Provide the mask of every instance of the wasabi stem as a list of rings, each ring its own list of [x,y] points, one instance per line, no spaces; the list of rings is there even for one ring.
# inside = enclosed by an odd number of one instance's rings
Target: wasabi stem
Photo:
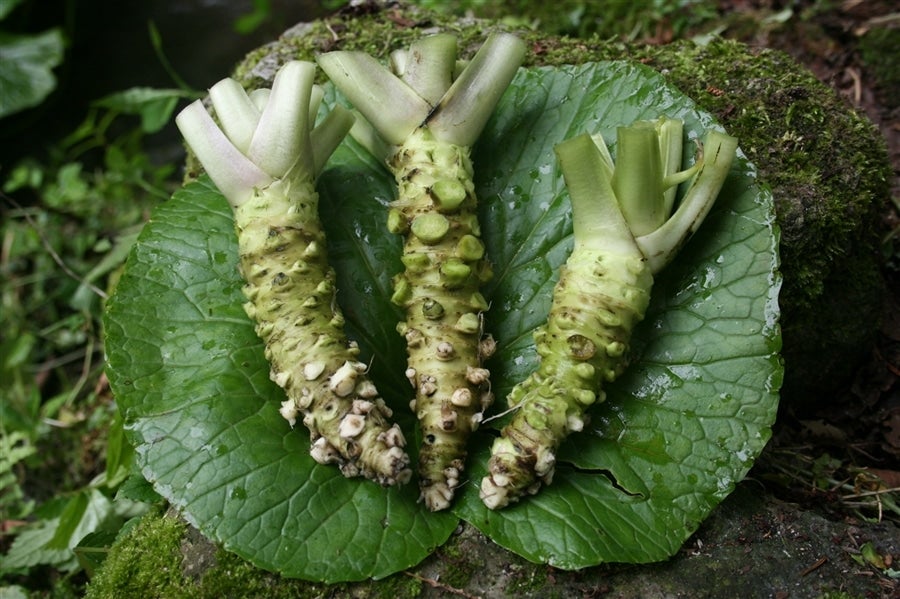
[[[557,145],[555,149],[571,199],[574,227],[574,249],[560,273],[546,324],[535,331],[534,337],[540,364],[537,370],[512,390],[507,400],[516,413],[493,444],[487,474],[481,482],[480,497],[489,509],[499,509],[553,481],[558,445],[571,433],[583,430],[588,407],[605,399],[603,384],[614,381],[627,367],[629,344],[634,327],[642,320],[650,298],[653,278],[673,257],[706,216],[720,190],[736,153],[737,139],[715,131],[708,132],[701,157],[687,171],[675,172],[680,166],[681,122],[665,119],[618,128],[618,154],[615,166],[602,139],[581,135]],[[692,177],[692,181],[673,217],[669,215],[674,201],[673,186]]]
[[[363,476],[386,486],[408,481],[411,476],[404,438],[398,426],[388,420],[393,415],[366,374],[367,366],[358,360],[359,349],[343,333],[344,318],[335,300],[335,274],[328,264],[314,183],[328,158],[353,125],[353,115],[338,106],[313,129],[322,91],[313,86],[315,64],[296,61],[285,64],[275,77],[272,90],[247,93],[234,80],[226,79],[211,88],[209,96],[222,126],[220,130],[199,100],[186,108],[175,118],[183,136],[233,209],[239,245],[240,270],[245,280],[245,309],[265,347],[272,380],[285,390],[287,397],[279,410],[292,426],[299,417],[311,432],[311,455],[319,464],[336,463],[346,477]]]
[[[456,57],[456,38],[446,33],[417,40],[408,50],[392,54],[393,73],[370,56],[355,52],[331,52],[317,57],[321,67],[364,117],[350,133],[384,160],[395,177],[399,192],[387,216],[389,230],[404,237],[403,272],[396,276],[392,300],[406,311],[406,320],[397,326],[408,345],[408,377],[416,393],[410,404],[419,419],[422,438],[418,468],[422,500],[431,511],[446,509],[463,478],[469,433],[476,429],[493,398],[483,361],[493,350],[493,340],[483,335],[482,314],[489,307],[478,289],[491,276],[476,214],[477,207],[470,150],[524,58],[524,43],[510,34],[493,34],[460,73]]]

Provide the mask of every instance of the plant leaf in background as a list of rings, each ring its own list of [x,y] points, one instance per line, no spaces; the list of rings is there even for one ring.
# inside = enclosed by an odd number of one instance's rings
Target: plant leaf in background
[[[52,70],[62,62],[64,51],[63,35],[59,29],[52,29],[36,35],[17,35],[0,32],[0,88],[3,92],[0,96],[0,118],[39,104],[56,88],[57,80]]]
[[[155,212],[132,252],[106,314],[108,373],[143,475],[203,533],[257,565],[290,576],[326,581],[381,577],[418,563],[449,536],[458,521],[452,514],[427,512],[416,501],[415,485],[385,490],[363,480],[344,479],[336,469],[316,465],[309,456],[305,431],[291,431],[278,413],[282,393],[269,379],[263,349],[243,311],[231,212],[224,198],[205,180],[186,186]],[[593,412],[593,423],[563,446],[555,484],[515,506],[491,513],[480,503],[475,485],[482,475],[493,430],[485,424],[470,455],[471,481],[454,510],[500,544],[529,559],[571,569],[608,561],[645,562],[669,557],[744,475],[766,442],[775,413],[781,368],[778,356],[776,246],[771,197],[756,186],[751,165],[740,159],[708,220],[675,263],[657,279],[649,315],[635,334],[633,364],[628,373],[608,389],[608,401]],[[569,203],[553,154],[553,144],[584,131],[611,137],[617,125],[664,115],[682,119],[692,139],[715,124],[655,73],[641,66],[617,62],[520,71],[484,132],[473,155],[484,236],[496,274],[490,288],[486,327],[501,344],[490,365],[500,413],[505,393],[536,366],[530,332],[545,319],[556,274],[572,247]],[[393,328],[400,316],[390,302],[392,276],[400,270],[400,245],[384,224],[394,186],[385,169],[350,140],[340,147],[319,180],[321,210],[349,333],[360,344],[371,375],[411,439],[414,435],[402,340]],[[329,85],[324,104],[337,101]]]
[[[141,116],[141,129],[146,133],[154,133],[160,130],[171,121],[171,116],[180,99],[194,97],[191,93],[178,89],[167,89],[136,87],[108,95],[94,102],[95,106],[105,108],[117,113]]]

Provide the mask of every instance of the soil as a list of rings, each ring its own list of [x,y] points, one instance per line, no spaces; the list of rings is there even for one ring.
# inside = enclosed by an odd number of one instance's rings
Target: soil
[[[892,65],[896,70],[900,51],[897,44],[876,47],[873,40],[884,39],[885,30],[897,40],[900,17],[896,4],[887,0],[798,1],[760,0],[721,0],[718,10],[730,24],[723,34],[754,46],[778,49],[789,54],[837,92],[852,107],[864,113],[883,133],[894,174],[891,186],[893,201],[886,204],[883,213],[884,231],[893,233],[893,243],[887,243],[884,275],[888,285],[879,337],[868,361],[859,369],[851,385],[834,390],[834,397],[824,397],[818,406],[803,405],[802,411],[789,407],[779,417],[773,440],[750,475],[781,484],[766,485],[786,499],[821,510],[835,518],[886,517],[900,522],[900,514],[888,495],[900,488],[900,295],[900,253],[898,249],[900,181],[900,111],[898,77],[883,65]],[[861,496],[876,500],[860,502]]]

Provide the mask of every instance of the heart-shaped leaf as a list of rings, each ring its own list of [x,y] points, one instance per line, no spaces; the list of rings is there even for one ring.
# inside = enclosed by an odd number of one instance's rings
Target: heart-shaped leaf
[[[609,387],[607,402],[593,411],[593,425],[564,444],[554,485],[499,513],[486,510],[477,498],[477,482],[483,474],[493,428],[486,424],[473,442],[467,485],[452,513],[428,513],[416,501],[415,485],[386,490],[366,481],[343,479],[336,469],[316,465],[309,457],[306,430],[291,431],[277,411],[283,394],[270,380],[261,345],[243,311],[231,214],[226,202],[206,180],[188,185],[155,212],[132,252],[106,316],[109,376],[145,477],[207,535],[260,566],[291,576],[327,581],[382,577],[420,561],[451,534],[459,516],[473,523],[498,543],[530,559],[572,569],[607,561],[646,562],[670,556],[747,471],[765,443],[775,414],[780,376],[777,294],[777,243],[770,196],[756,185],[752,167],[741,157],[705,224],[674,264],[656,280],[652,305],[634,340],[633,364],[624,377]],[[661,115],[683,119],[692,139],[715,124],[657,74],[636,64],[613,62],[562,68],[521,69],[473,152],[484,236],[496,274],[486,293],[492,305],[485,324],[501,345],[490,365],[499,414],[505,407],[503,395],[536,366],[531,331],[545,320],[556,273],[571,248],[571,214],[552,145],[581,132],[602,133],[610,140],[617,125]],[[370,373],[410,439],[415,439],[402,338],[393,329],[400,315],[390,302],[391,277],[400,270],[400,240],[385,230],[386,205],[395,195],[388,172],[350,140],[339,148],[319,180],[321,211],[349,331],[372,364]],[[324,104],[338,101],[329,86]]]

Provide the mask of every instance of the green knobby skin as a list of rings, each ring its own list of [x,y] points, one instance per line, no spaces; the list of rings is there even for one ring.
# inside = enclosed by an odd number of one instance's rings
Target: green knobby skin
[[[561,271],[554,293],[547,324],[534,331],[534,338],[541,361],[539,368],[513,389],[507,401],[517,408],[513,418],[493,445],[487,474],[482,481],[480,496],[488,508],[497,509],[537,491],[541,485],[552,482],[558,445],[569,433],[583,430],[585,409],[605,399],[602,384],[615,380],[626,368],[629,343],[634,326],[643,319],[649,301],[653,278],[649,268],[636,247],[635,253],[623,254],[585,248],[576,248]]]
[[[488,307],[478,288],[490,275],[475,215],[476,201],[468,148],[437,140],[425,127],[416,130],[388,161],[398,183],[398,198],[392,205],[390,223],[392,230],[405,232],[403,256],[404,271],[396,277],[393,301],[405,309],[407,319],[397,327],[407,341],[408,361],[407,375],[416,392],[410,408],[417,414],[423,439],[418,466],[422,500],[431,511],[446,509],[462,479],[470,433],[476,429],[492,399],[488,383],[489,372],[481,367],[486,352],[492,351],[492,341],[482,339],[481,313]]]
[[[344,318],[335,300],[335,275],[327,260],[324,235],[317,212],[318,198],[312,182],[285,178],[255,192],[251,199],[235,209],[235,224],[239,242],[240,270],[245,280],[246,312],[255,323],[256,332],[265,343],[265,354],[271,366],[270,378],[286,391],[287,399],[282,405],[281,413],[292,425],[300,414],[311,435],[311,455],[319,463],[336,463],[346,477],[363,476],[385,486],[406,482],[410,479],[409,459],[404,450],[405,441],[399,427],[390,423],[391,412],[366,375],[366,365],[358,361],[358,348],[348,340],[343,330]]]

